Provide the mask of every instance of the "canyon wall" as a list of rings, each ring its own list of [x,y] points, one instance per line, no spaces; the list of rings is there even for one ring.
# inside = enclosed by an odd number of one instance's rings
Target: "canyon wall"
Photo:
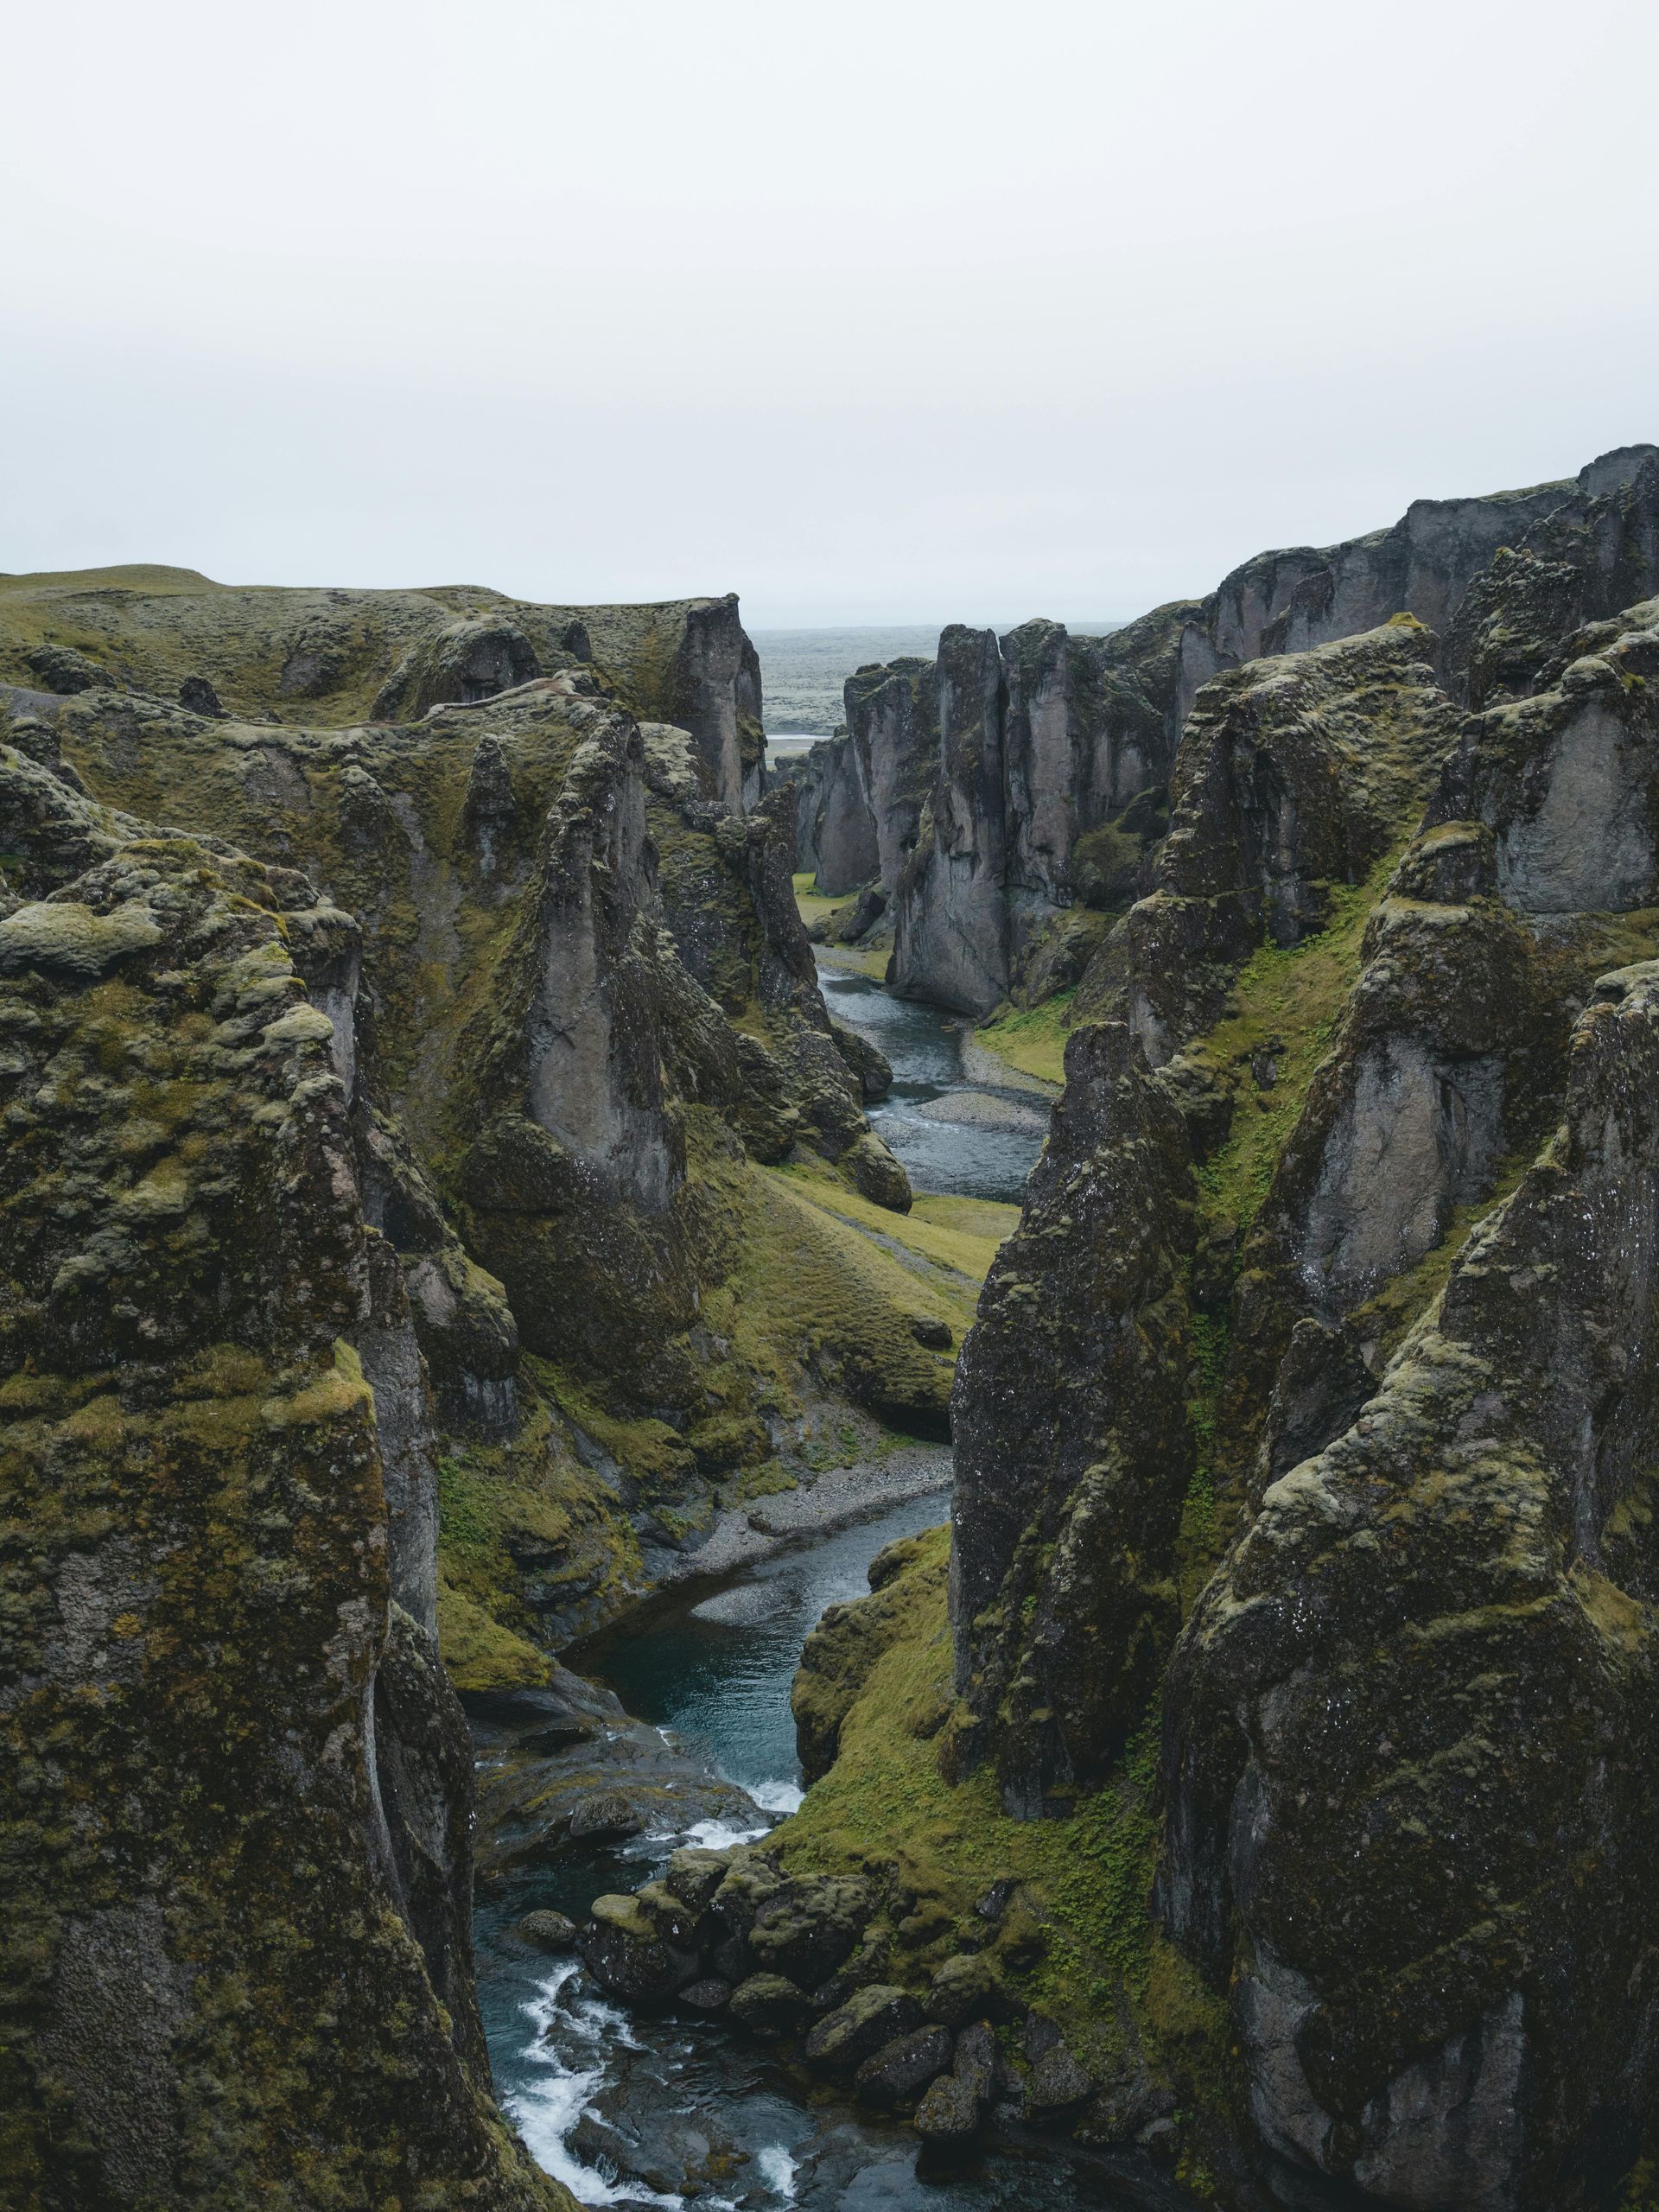
[[[1332,552],[1249,565],[1180,631],[1267,654],[1212,669],[1182,711],[1165,770],[1167,826],[1144,844],[1071,1003],[1065,1084],[1016,1230],[993,1265],[957,1370],[952,1524],[875,1562],[870,1598],[829,1613],[807,1647],[794,1694],[807,1803],[715,1892],[736,1964],[766,1974],[771,1915],[839,1914],[841,1966],[791,2016],[804,2063],[830,2070],[855,2038],[867,2094],[905,2094],[925,2139],[965,2141],[989,2110],[1166,2159],[1197,2199],[1254,2212],[1587,2212],[1646,2201],[1658,2089],[1653,1711],[1659,1599],[1649,1447],[1659,1360],[1659,1165],[1651,1109],[1659,1031],[1659,461],[1646,448],[1515,499],[1415,508],[1396,531]],[[1006,639],[953,630],[924,675],[939,765],[899,884],[907,938],[963,1006],[989,997],[988,947],[1018,959],[1014,885],[1055,831],[1052,783],[1083,687],[1073,639],[1032,625]],[[1039,791],[1013,819],[991,795]]]
[[[947,631],[937,662],[863,670],[847,685],[847,737],[832,741],[800,796],[802,829],[823,891],[840,894],[874,880],[891,897],[896,934],[891,982],[901,992],[982,1016],[1012,993],[1031,999],[1077,982],[1110,923],[1147,889],[1179,734],[1202,685],[1220,671],[1265,655],[1305,652],[1408,613],[1444,636],[1436,666],[1454,696],[1477,704],[1530,690],[1539,673],[1527,660],[1525,638],[1605,618],[1643,595],[1659,543],[1659,453],[1633,446],[1592,461],[1574,479],[1486,498],[1416,501],[1393,527],[1334,546],[1266,552],[1241,565],[1205,599],[1161,607],[1103,639],[1071,638],[1059,624],[1031,622],[1000,639],[981,632],[984,702],[954,734],[941,715],[941,687],[959,702],[961,637]]]
[[[1009,1814],[1067,1821],[1115,1780],[1148,1713],[1161,1717],[1163,1833],[1156,1891],[1160,1926],[1228,2008],[1242,2067],[1235,2121],[1276,2202],[1585,2208],[1608,2202],[1637,2152],[1659,2082],[1654,2030],[1650,1704],[1658,1592],[1643,1455],[1659,1344],[1659,1201],[1646,1087],[1659,1029],[1659,602],[1550,634],[1511,554],[1484,588],[1535,688],[1468,714],[1443,686],[1440,642],[1414,619],[1221,674],[1201,690],[1180,739],[1156,880],[1100,954],[1047,1150],[986,1290],[957,1374],[952,1602],[960,1709],[944,1739],[951,1774],[991,1773]]]
[[[787,804],[733,804],[697,734],[623,706],[601,621],[552,674],[425,632],[390,719],[291,720],[278,664],[266,707],[224,702],[268,650],[264,609],[141,590],[122,618],[151,659],[87,671],[48,639],[26,684],[0,686],[0,1278],[11,1623],[3,1679],[12,1948],[1,2160],[22,2205],[563,2204],[495,2113],[471,1983],[471,1749],[453,1690],[543,1682],[553,1649],[672,1574],[754,1491],[788,1487],[817,1413],[876,1408],[916,1431],[944,1425],[953,1338],[931,1287],[835,1215],[836,1205],[897,1221],[911,1192],[861,1109],[874,1068],[828,1020],[795,906]],[[203,655],[203,603],[222,652],[185,704],[122,680]],[[712,601],[714,690],[741,677],[720,638],[735,607]]]

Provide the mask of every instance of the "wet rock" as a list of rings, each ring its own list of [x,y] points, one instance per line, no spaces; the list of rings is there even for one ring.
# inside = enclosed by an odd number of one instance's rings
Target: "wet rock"
[[[622,1791],[599,1790],[581,1797],[570,1808],[567,1829],[568,1839],[574,1844],[621,1840],[639,1834],[645,1824],[642,1815]]]
[[[915,2030],[887,2044],[858,2066],[854,2081],[858,2094],[868,2101],[896,2108],[913,2103],[930,2082],[951,2064],[952,2038],[947,2029],[935,2025]]]
[[[678,1992],[677,2002],[702,2014],[713,2014],[726,2011],[734,1993],[730,1983],[718,1977],[704,1976],[689,1984]]]
[[[893,1985],[874,1984],[856,1992],[845,2004],[819,2020],[808,2034],[804,2051],[808,2063],[818,2069],[831,2074],[851,2075],[863,2060],[896,2037],[908,2034],[922,2024],[921,2008],[912,1995]]]
[[[918,2107],[913,2121],[916,2131],[925,2142],[944,2144],[967,2142],[979,2131],[982,2102],[972,2083],[957,2072],[942,2074],[929,2087]]]
[[[523,1939],[542,1949],[554,1953],[566,1953],[576,1948],[579,1932],[575,1923],[563,1913],[552,1909],[540,1909],[524,1916],[517,1924],[517,1932]]]
[[[644,2005],[664,2002],[696,1977],[696,1955],[674,1948],[664,1939],[652,1918],[633,1896],[610,1894],[594,1899],[589,1918],[579,1935],[578,1947],[584,1964],[603,1988],[629,2003]]]
[[[636,1905],[666,1943],[683,1951],[695,1951],[701,1948],[708,1916],[692,1909],[664,1882],[656,1881],[643,1885],[634,1894]]]
[[[707,1910],[730,1868],[728,1853],[709,1848],[687,1847],[677,1850],[671,1855],[664,1878],[667,1888],[693,1912],[700,1915]]]
[[[731,1990],[728,2009],[729,2017],[740,2025],[759,2033],[785,2034],[798,2029],[808,2015],[809,2006],[805,1993],[797,1984],[776,1972],[751,1974]]]

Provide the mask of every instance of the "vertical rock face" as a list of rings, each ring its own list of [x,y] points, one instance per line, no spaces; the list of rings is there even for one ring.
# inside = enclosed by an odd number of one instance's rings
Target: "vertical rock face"
[[[872,806],[866,781],[861,777],[859,751],[849,732],[820,742],[812,747],[798,790],[798,845],[804,864],[813,867],[819,888],[829,896],[839,896],[868,884],[880,872],[879,818]]]
[[[1275,2158],[1357,2184],[1368,2202],[1496,2206],[1598,2203],[1629,2159],[1654,2086],[1655,1573],[1645,1485],[1658,1360],[1659,1158],[1645,1097],[1659,1070],[1659,965],[1607,978],[1573,1035],[1563,1122],[1516,1193],[1471,1240],[1355,1426],[1278,1480],[1188,1625],[1170,1682],[1170,1839],[1163,1882],[1172,1925],[1223,1980],[1234,1970],[1255,2126]]]
[[[940,773],[921,817],[918,840],[898,883],[894,983],[900,992],[930,996],[966,1012],[988,1012],[1002,996],[1007,969],[1008,914],[1004,893],[1007,862],[1006,813],[1003,807],[1005,685],[995,634],[954,627],[943,633],[935,677],[940,740]]]
[[[844,690],[848,733],[855,776],[876,836],[875,867],[859,880],[894,887],[918,837],[923,807],[938,772],[940,741],[935,664],[912,657],[857,671]]]
[[[1179,1111],[1146,1067],[1126,1027],[1109,1023],[1080,1033],[1067,1052],[1068,1089],[1031,1186],[1020,1229],[998,1255],[960,1362],[954,1402],[957,1478],[953,1494],[952,1599],[957,1681],[977,1719],[956,1753],[962,1764],[993,1748],[1003,1803],[1024,1818],[1069,1808],[1079,1789],[1096,1788],[1156,1687],[1179,1619],[1172,1558],[1193,1455],[1185,1415],[1190,1349],[1185,1264],[1192,1243],[1187,1141]]]
[[[1122,912],[1145,888],[1146,859],[1182,728],[1201,689],[1220,671],[1266,656],[1300,652],[1368,632],[1402,614],[1446,637],[1436,666],[1454,695],[1482,706],[1554,681],[1563,635],[1640,600],[1659,569],[1659,450],[1635,446],[1602,457],[1572,480],[1484,498],[1417,502],[1394,527],[1334,547],[1268,552],[1241,565],[1207,599],[1164,607],[1103,639],[1072,639],[1056,623],[1030,622],[1001,639],[1000,726],[988,746],[1001,775],[962,779],[931,731],[918,747],[919,704],[937,690],[947,659],[863,671],[848,684],[848,742],[825,756],[814,799],[803,802],[804,850],[811,848],[823,889],[842,893],[875,878],[896,899],[895,981],[901,990],[982,1014],[1018,987],[1045,932],[1068,907]],[[881,779],[883,751],[905,761],[904,777]],[[919,767],[935,777],[918,810],[912,789]]]
[[[287,944],[310,910],[242,855],[111,815],[9,747],[0,755],[9,883],[0,918],[0,1096],[9,1131],[0,1172],[0,1461],[4,1464],[10,1612],[3,1675],[10,2018],[0,2160],[19,2204],[244,2205],[314,2202],[319,2177],[342,2205],[435,2191],[504,2208],[561,2203],[495,2116],[470,1981],[469,1769],[466,1733],[431,1640],[431,1417],[400,1282],[362,1222],[348,1113],[329,1020],[309,1004]],[[362,1344],[385,1395],[378,1408],[356,1345]]]
[[[1121,930],[1118,1018],[1081,1030],[1067,1049],[1067,1090],[1027,1193],[1021,1229],[999,1255],[959,1365],[957,1395],[956,1614],[959,1684],[976,1718],[961,1756],[994,1750],[1007,1807],[1028,1814],[1064,1808],[1077,1783],[1096,1787],[1154,1691],[1179,1625],[1176,1543],[1196,1459],[1187,1420],[1196,1195],[1190,1156],[1212,1078],[1181,1052],[1217,1020],[1230,976],[1259,944],[1315,934],[1337,886],[1358,881],[1429,793],[1456,724],[1423,659],[1433,640],[1406,624],[1298,658],[1261,663],[1218,678],[1200,696],[1181,749],[1158,891],[1135,907]]]
[[[962,1704],[944,1741],[948,1772],[991,1764],[1010,1812],[1052,1815],[1119,1784],[1119,1746],[1149,1706],[1162,1712],[1166,1826],[1156,1893],[1163,1925],[1229,2006],[1256,2177],[1283,2204],[1566,2212],[1613,2202],[1656,2094],[1653,1673],[1659,1624],[1647,1446],[1659,1379],[1659,1154],[1647,1100],[1659,1047],[1654,602],[1586,620],[1586,567],[1522,593],[1503,561],[1484,607],[1519,612],[1487,667],[1529,671],[1521,692],[1460,712],[1436,680],[1437,640],[1414,620],[1221,673],[1201,690],[1183,729],[1155,887],[1128,912],[1096,962],[1049,1146],[960,1363],[952,1611]],[[1651,465],[1638,456],[1587,476],[1555,542],[1630,548]],[[1445,581],[1452,558],[1418,511],[1387,557]],[[1041,692],[1054,696],[1052,642],[1035,639]]]

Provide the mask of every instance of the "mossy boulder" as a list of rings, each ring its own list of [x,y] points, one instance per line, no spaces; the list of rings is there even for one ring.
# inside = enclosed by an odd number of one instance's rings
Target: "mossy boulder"
[[[899,2037],[909,2036],[924,2026],[916,1999],[899,1986],[877,1983],[859,1989],[842,2005],[817,2021],[806,2037],[803,2050],[809,2066],[831,2075],[851,2076],[863,2062]]]
[[[653,1917],[633,1896],[608,1894],[594,1899],[577,1941],[583,1963],[602,1987],[632,2005],[647,2006],[665,2002],[696,1976],[696,1955],[676,1948],[663,1937]]]

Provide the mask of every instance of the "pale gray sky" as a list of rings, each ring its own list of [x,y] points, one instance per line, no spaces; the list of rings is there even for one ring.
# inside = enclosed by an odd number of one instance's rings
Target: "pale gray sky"
[[[563,601],[739,589],[751,624],[1124,614],[1210,583],[1262,545],[1329,539],[1391,520],[1413,495],[1482,491],[1570,472],[1600,449],[1659,434],[1659,256],[1653,245],[1659,14],[1649,0],[1290,0],[983,3],[982,0],[477,0],[440,7],[426,0],[59,0],[10,16],[0,189],[6,272],[0,315],[0,569],[158,558],[237,582],[385,584],[470,581]]]

